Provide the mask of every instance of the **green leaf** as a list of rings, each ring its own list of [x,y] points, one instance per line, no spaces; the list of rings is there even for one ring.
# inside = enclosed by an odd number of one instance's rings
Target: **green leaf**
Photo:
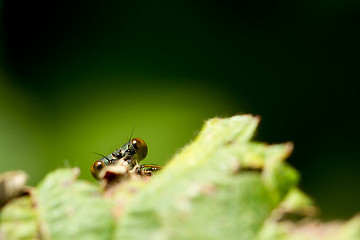
[[[351,240],[360,239],[360,217],[355,217],[347,222],[322,223],[312,217],[317,210],[309,197],[298,189],[299,173],[285,162],[293,147],[291,143],[269,145],[251,141],[260,119],[247,114],[224,119],[216,118],[206,122],[201,132],[192,143],[185,147],[156,175],[150,179],[135,177],[104,190],[100,185],[77,180],[79,169],[59,169],[49,174],[36,189],[31,190],[28,195],[11,201],[2,209],[0,217],[0,238],[13,239],[155,239],[204,239],[307,240],[333,240],[338,239]],[[307,221],[297,221],[285,218],[292,213]],[[17,195],[4,194],[13,198],[23,191],[23,186]],[[20,189],[11,187],[7,189]]]
[[[123,217],[118,223],[116,237],[120,239],[142,239],[146,236],[151,239],[253,239],[258,233],[267,217],[297,181],[297,173],[290,167],[282,162],[289,153],[289,145],[280,145],[270,146],[249,142],[258,124],[258,119],[251,116],[245,116],[237,116],[227,119],[213,119],[208,121],[200,134],[193,143],[183,149],[145,189],[139,193]]]
[[[48,175],[38,187],[38,204],[39,218],[43,235],[48,239],[79,239],[77,240],[85,239],[89,240],[94,239],[112,239],[114,224],[114,220],[111,213],[111,202],[102,197],[102,193],[99,187],[80,180],[75,181],[79,173],[79,169],[58,170]]]
[[[0,239],[17,239],[22,240],[39,239],[39,235],[37,221],[37,213],[33,207],[33,204],[29,196],[15,199],[11,204],[5,206],[1,211],[0,232]]]
[[[335,221],[326,223],[322,223],[317,220],[309,220],[302,223],[295,224],[291,221],[277,221],[273,219],[268,219],[264,225],[257,239],[258,240],[326,240],[355,240],[360,239],[360,217],[358,216],[347,222],[339,221]]]

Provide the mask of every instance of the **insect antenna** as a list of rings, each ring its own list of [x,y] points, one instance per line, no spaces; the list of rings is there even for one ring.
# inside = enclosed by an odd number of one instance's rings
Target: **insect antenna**
[[[91,152],[91,153],[99,155],[103,157],[109,161],[110,161],[105,155],[95,152]]]
[[[135,127],[133,127],[133,128],[130,135],[129,139],[129,143],[131,141],[132,135],[134,131]]]
[[[134,131],[135,127],[133,127],[133,128],[130,135],[128,143],[128,147],[130,147],[130,143],[132,136],[132,135]]]

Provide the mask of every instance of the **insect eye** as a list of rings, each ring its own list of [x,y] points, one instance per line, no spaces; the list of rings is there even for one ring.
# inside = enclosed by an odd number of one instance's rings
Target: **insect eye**
[[[142,160],[147,156],[148,150],[146,143],[141,139],[137,138],[133,138],[131,141],[131,143],[137,154],[140,162]]]
[[[99,174],[101,170],[105,167],[105,164],[101,161],[96,161],[92,164],[91,169],[91,173],[92,175],[96,180],[100,180]]]

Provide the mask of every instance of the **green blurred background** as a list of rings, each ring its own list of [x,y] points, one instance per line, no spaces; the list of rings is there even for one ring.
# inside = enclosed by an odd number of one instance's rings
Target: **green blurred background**
[[[347,218],[360,211],[359,97],[358,92],[360,43],[360,2],[348,0],[276,1],[187,1],[21,1],[0,0],[1,22],[0,37],[0,172],[23,168],[30,176],[30,183],[35,184],[49,171],[62,166],[79,166],[82,171],[81,177],[93,181],[89,171],[90,164],[100,157],[91,152],[108,154],[127,141],[131,132],[135,128],[133,136],[143,138],[149,146],[149,154],[145,162],[163,164],[185,144],[195,137],[206,119],[217,116],[225,117],[241,113],[250,113],[262,116],[262,120],[256,140],[273,143],[291,141],[295,142],[295,151],[288,161],[302,173],[301,187],[312,196],[323,211],[322,219]]]

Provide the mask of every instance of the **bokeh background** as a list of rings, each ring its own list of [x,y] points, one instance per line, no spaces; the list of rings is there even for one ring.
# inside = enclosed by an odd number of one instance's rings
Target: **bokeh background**
[[[100,157],[91,152],[108,154],[127,141],[134,127],[133,136],[143,138],[149,146],[149,155],[145,162],[163,164],[180,148],[194,138],[206,119],[217,116],[224,117],[242,113],[251,113],[263,117],[255,140],[273,143],[293,141],[296,149],[288,161],[302,173],[301,188],[313,197],[322,210],[322,219],[347,218],[360,211],[359,96],[358,92],[360,44],[360,2],[355,0],[259,1],[176,1],[82,1],[26,1],[0,0],[0,172],[21,168],[30,175],[30,184],[36,184],[48,171],[65,166],[79,166],[82,171],[81,178],[93,181],[89,171],[90,164]]]

